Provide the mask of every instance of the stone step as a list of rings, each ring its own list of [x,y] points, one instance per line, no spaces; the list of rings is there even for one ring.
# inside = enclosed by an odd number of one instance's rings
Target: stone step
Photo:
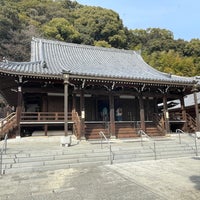
[[[98,162],[92,161],[94,162],[77,163],[64,164],[52,165],[43,165],[38,167],[32,166],[31,166],[16,168],[3,169],[3,174],[24,173],[29,173],[33,172],[48,171],[61,169],[78,168],[89,167],[93,167],[103,165],[109,164],[111,162],[105,161],[96,161]]]
[[[101,150],[101,145],[97,145],[93,144],[95,145],[75,146],[74,148],[68,147],[69,148],[58,147],[54,149],[33,149],[25,150],[25,154],[23,148],[17,150],[13,155],[9,149],[8,154],[3,156],[3,169],[5,174],[14,173],[27,172],[40,171],[60,169],[66,168],[88,166],[94,166],[106,164],[110,164],[110,154],[109,150],[108,145],[104,144]],[[191,156],[195,156],[196,149],[193,141],[191,142],[179,144],[177,141],[170,140],[158,141],[156,143],[156,156],[154,152],[154,143],[148,141],[144,141],[143,143],[134,142],[117,144],[118,143],[112,143],[112,151],[113,163],[131,162],[135,162],[145,160],[165,159],[170,158],[182,157]],[[200,146],[198,149],[200,150]]]
[[[47,154],[41,155],[35,155],[29,154],[29,156],[26,155],[28,154],[23,154],[13,155],[14,158],[12,160],[10,157],[6,159],[3,159],[3,164],[7,166],[12,166],[12,167],[20,165],[32,165],[30,164],[37,165],[44,165],[46,161],[47,162],[56,162],[54,163],[61,161],[59,162],[64,162],[68,161],[69,164],[70,162],[74,163],[73,160],[75,160],[80,163],[81,162],[89,160],[93,161],[95,160],[99,161],[108,159],[108,150],[103,150],[101,151],[93,152],[79,153],[81,152],[70,154],[66,154],[66,152],[62,154],[54,155]]]

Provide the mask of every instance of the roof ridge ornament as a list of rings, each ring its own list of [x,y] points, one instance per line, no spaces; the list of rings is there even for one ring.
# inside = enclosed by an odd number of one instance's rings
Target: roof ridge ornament
[[[41,63],[43,68],[47,68],[48,70],[48,67],[46,61],[43,60]]]
[[[5,63],[8,63],[8,59],[7,61],[6,56],[5,58],[4,56],[2,61]]]

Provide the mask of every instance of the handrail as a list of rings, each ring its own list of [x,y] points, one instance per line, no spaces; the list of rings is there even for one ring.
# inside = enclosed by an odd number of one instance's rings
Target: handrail
[[[109,154],[110,156],[109,157],[111,166],[113,163],[113,158],[114,154],[113,154],[110,141],[109,141],[103,132],[104,131],[100,131],[99,134],[101,137],[101,150],[103,148],[102,143],[102,141],[103,137],[106,141],[108,145],[109,149]]]
[[[198,156],[198,148],[197,141],[198,137],[197,136],[197,132],[195,132],[195,139],[194,137],[195,141],[195,146],[196,152],[196,156]]]
[[[5,152],[6,155],[7,145],[7,140],[8,138],[7,133],[4,138],[3,144],[0,152],[0,173],[1,175],[4,174],[3,169],[3,153]]]
[[[169,114],[169,119],[175,121],[179,121],[183,120],[183,116],[181,112],[173,112]]]
[[[138,135],[140,135],[142,139],[142,134],[143,135],[152,140],[152,138],[146,133],[141,129],[139,130],[138,131]]]
[[[197,128],[196,121],[192,116],[191,116],[187,113],[186,114],[187,123],[195,132],[196,126]]]
[[[64,112],[22,112],[21,121],[64,121]],[[71,120],[72,120],[72,114],[70,113],[68,113],[68,119]]]
[[[73,131],[75,131],[75,134],[78,139],[82,138],[81,137],[81,121],[79,116],[77,112],[73,111],[72,112],[72,119],[74,123],[73,126]]]
[[[186,133],[184,131],[180,129],[176,129],[176,133],[180,133],[178,132],[182,133]]]
[[[176,133],[180,134],[179,135],[179,142],[181,145],[181,137],[180,133],[184,134],[185,132],[180,129],[176,129]]]
[[[145,136],[149,139],[152,140],[152,138],[141,129],[139,130],[138,131],[138,135],[140,136],[141,140],[141,146],[143,146],[143,137],[141,136]]]
[[[156,113],[153,113],[152,115],[152,119],[153,121],[156,125],[158,129],[162,132],[164,132],[164,122],[163,115],[160,115]]]
[[[9,126],[13,126],[16,125],[16,113],[14,112],[12,113],[6,117],[1,120],[0,121],[0,136],[4,136],[6,131],[8,130],[6,129],[12,128]]]
[[[143,146],[143,142],[142,137],[143,135],[150,139],[153,143],[154,145],[153,149],[155,160],[157,159],[156,148],[156,144],[152,137],[151,138],[148,134],[144,133],[146,132],[141,129],[139,130],[138,131],[138,135],[140,135],[141,139],[141,146]]]

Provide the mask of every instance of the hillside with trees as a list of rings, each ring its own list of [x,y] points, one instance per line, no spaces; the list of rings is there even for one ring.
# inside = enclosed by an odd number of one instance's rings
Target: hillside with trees
[[[111,47],[134,50],[140,50],[145,61],[157,69],[164,72],[180,75],[189,76],[193,76],[200,75],[200,39],[193,39],[189,42],[182,39],[175,40],[173,34],[170,30],[156,28],[140,29],[131,30],[124,26],[119,14],[112,10],[99,7],[88,6],[84,6],[75,1],[65,0],[0,0],[0,61],[4,58],[14,61],[30,61],[30,42],[32,37],[38,37],[76,43],[107,47]]]

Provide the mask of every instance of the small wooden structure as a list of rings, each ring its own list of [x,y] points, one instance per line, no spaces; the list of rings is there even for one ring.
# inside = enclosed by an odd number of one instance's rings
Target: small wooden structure
[[[145,63],[141,56],[138,52],[127,50],[109,48],[105,48],[54,41],[36,38],[32,38],[31,49],[31,62],[13,62],[5,61],[0,63],[0,91],[9,104],[16,107],[16,135],[22,135],[25,130],[33,131],[37,128],[42,127],[47,135],[47,129],[64,129],[66,136],[70,128],[80,138],[90,139],[99,137],[98,132],[103,130],[108,137],[115,138],[119,138],[136,137],[138,129],[144,130],[147,134],[154,135],[162,135],[170,131],[170,120],[167,105],[167,101],[176,99],[180,99],[181,103],[181,117],[183,125],[187,122],[186,114],[184,106],[184,96],[190,94],[196,82],[193,78],[177,76],[160,72]],[[116,111],[119,107],[122,111],[122,118],[118,122],[116,115]],[[163,102],[163,108],[162,113],[158,112],[158,104]]]

